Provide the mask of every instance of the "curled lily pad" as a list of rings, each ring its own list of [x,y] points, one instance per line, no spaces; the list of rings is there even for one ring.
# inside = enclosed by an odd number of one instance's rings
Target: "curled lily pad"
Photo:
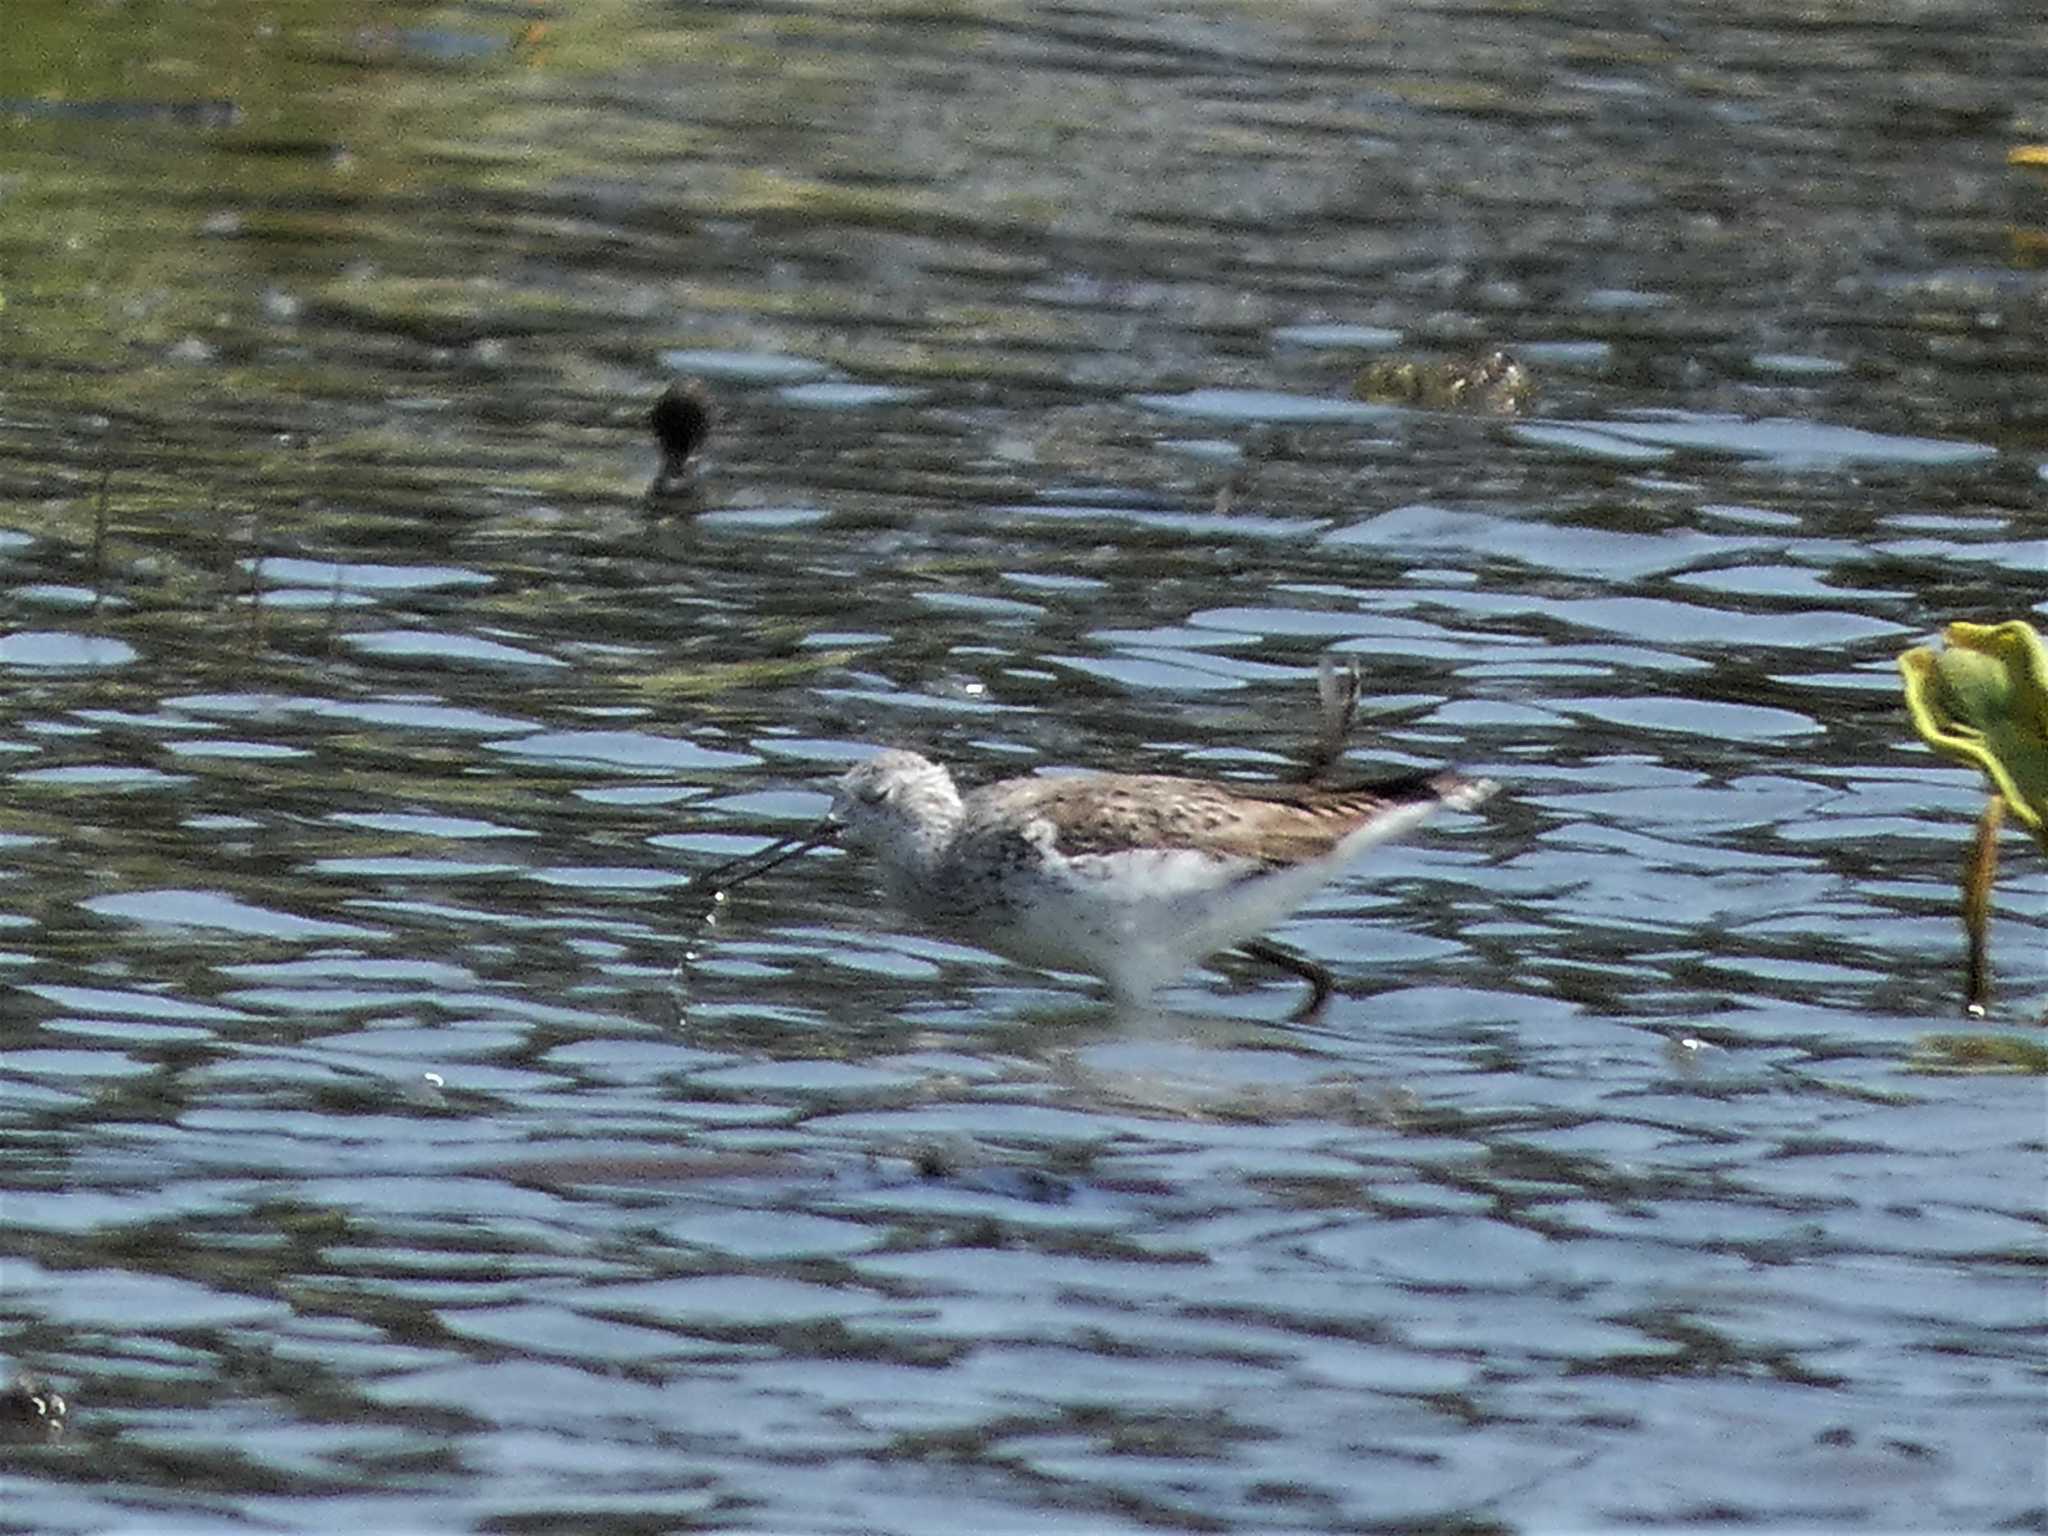
[[[1995,625],[1954,622],[1944,631],[1945,648],[1918,647],[1899,656],[1908,707],[1919,735],[1938,751],[1982,769],[2013,813],[2048,851],[2048,646],[2029,624],[2017,620]]]

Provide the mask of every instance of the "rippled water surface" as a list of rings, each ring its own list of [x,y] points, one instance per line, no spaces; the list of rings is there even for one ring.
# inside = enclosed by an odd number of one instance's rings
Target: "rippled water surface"
[[[1925,1072],[1960,1013],[1957,871],[1984,789],[1912,737],[1893,658],[1952,619],[2048,618],[2048,180],[2008,152],[2048,137],[2048,27],[2018,6],[1707,7],[1193,5],[788,7],[281,7],[257,29],[207,8],[35,22],[47,77],[7,77],[0,180],[0,775],[0,1357],[65,1394],[68,1427],[0,1444],[0,1523],[16,1529],[1005,1531],[2048,1527],[2042,1078]],[[1339,978],[1320,1021],[1286,1025],[1299,986],[1234,964],[1192,973],[1148,1015],[908,927],[854,860],[825,852],[742,889],[711,923],[689,875],[803,823],[863,743],[916,744],[975,780],[1068,765],[1275,778],[1299,771],[1326,652],[1363,671],[1350,772],[1453,762],[1504,782],[1497,800],[1377,855],[1279,933]],[[2048,994],[2048,867],[2015,832],[1997,885],[1992,1028],[2033,1032]],[[1538,385],[1519,416],[1353,399],[1362,366],[1511,349]],[[708,379],[722,413],[694,510],[649,507],[645,408],[676,373]]]

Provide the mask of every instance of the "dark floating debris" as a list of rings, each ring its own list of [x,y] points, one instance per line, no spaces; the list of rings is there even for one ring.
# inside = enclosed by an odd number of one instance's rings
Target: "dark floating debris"
[[[668,498],[695,490],[697,474],[693,460],[708,438],[714,413],[709,393],[700,379],[692,377],[671,383],[651,409],[647,418],[661,448],[662,462],[648,493],[653,498]]]
[[[13,1436],[37,1436],[54,1437],[62,1431],[69,1408],[63,1397],[33,1376],[24,1374],[12,1378],[0,1385],[0,1431]]]

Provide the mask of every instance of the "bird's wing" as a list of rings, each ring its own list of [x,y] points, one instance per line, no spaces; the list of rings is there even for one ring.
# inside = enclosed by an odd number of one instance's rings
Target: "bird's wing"
[[[1241,784],[1165,777],[1105,775],[1013,781],[997,787],[1009,819],[1028,808],[1042,847],[1069,859],[1145,850],[1182,850],[1272,867],[1319,858],[1376,818],[1406,807],[1432,805],[1449,799],[1468,804],[1482,791],[1457,773],[1437,771],[1345,787]],[[968,830],[994,830],[993,800],[970,797]]]

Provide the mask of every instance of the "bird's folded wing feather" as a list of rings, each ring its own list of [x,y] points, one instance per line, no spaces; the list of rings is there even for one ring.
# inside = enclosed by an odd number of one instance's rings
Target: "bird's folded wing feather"
[[[1014,816],[1022,796],[1040,824],[1037,835],[1062,857],[1077,858],[1149,849],[1185,850],[1272,868],[1322,856],[1367,821],[1398,806],[1436,803],[1465,782],[1453,773],[1434,772],[1343,788],[1296,785],[1225,784],[1163,777],[1081,776],[1004,784],[1005,810]],[[998,831],[971,796],[963,835],[971,839]]]

